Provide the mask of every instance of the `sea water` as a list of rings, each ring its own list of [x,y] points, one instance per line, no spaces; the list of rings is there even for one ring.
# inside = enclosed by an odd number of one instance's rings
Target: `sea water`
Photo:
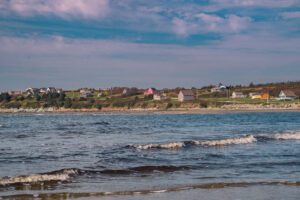
[[[223,114],[157,114],[153,113],[127,114],[78,113],[62,114],[0,114],[0,198],[5,199],[157,199],[291,199],[299,199],[300,195],[300,113],[279,112],[281,113],[245,113]]]

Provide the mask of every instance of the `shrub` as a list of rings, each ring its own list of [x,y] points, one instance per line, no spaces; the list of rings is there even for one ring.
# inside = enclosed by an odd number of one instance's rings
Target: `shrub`
[[[65,99],[64,104],[64,108],[71,108],[72,106],[72,102],[70,98],[66,98],[68,99]]]
[[[153,95],[152,94],[150,95],[144,96],[144,100],[147,100],[145,101],[149,100],[153,100]]]
[[[172,107],[174,105],[170,102],[166,105],[166,109],[168,109]]]
[[[202,108],[207,108],[208,106],[208,102],[206,101],[201,100],[199,104],[199,107]]]

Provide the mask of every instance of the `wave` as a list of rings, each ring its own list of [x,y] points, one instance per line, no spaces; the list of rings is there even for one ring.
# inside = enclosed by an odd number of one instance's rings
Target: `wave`
[[[261,139],[278,140],[300,140],[300,132],[291,132],[287,133],[279,133],[271,135],[266,134],[258,135],[257,138]]]
[[[60,197],[65,197],[68,199],[84,198],[91,197],[97,198],[105,196],[123,196],[127,195],[131,196],[136,195],[143,195],[159,193],[175,192],[192,190],[199,189],[215,189],[213,190],[228,188],[242,187],[261,186],[289,186],[298,187],[300,186],[300,182],[282,181],[260,181],[256,182],[221,182],[211,183],[195,184],[183,185],[171,187],[153,189],[135,190],[124,191],[104,192],[69,192],[51,193],[29,194],[19,194],[15,195],[3,196],[0,198],[7,199],[55,199],[59,196]]]
[[[248,135],[236,138],[232,138],[216,140],[195,140],[189,141],[175,142],[159,144],[133,144],[127,145],[127,147],[132,148],[143,150],[150,149],[179,149],[190,145],[211,146],[224,146],[229,145],[246,144],[253,143],[258,141],[267,140],[300,140],[300,132],[290,132],[286,133],[268,134],[252,135]]]
[[[108,125],[111,123],[104,121],[98,121],[100,122],[95,122],[89,124],[91,125]]]
[[[236,138],[225,139],[217,140],[195,141],[191,141],[177,142],[161,144],[142,144],[128,145],[128,147],[145,150],[146,149],[178,149],[184,147],[188,145],[192,145],[211,146],[222,146],[236,144],[245,144],[252,143],[257,141],[255,137],[252,135],[247,135],[247,136]]]
[[[257,141],[255,137],[252,135],[247,135],[247,136],[236,138],[225,139],[219,140],[201,141],[191,141],[190,143],[192,144],[204,146],[220,146],[236,144],[245,144],[252,143]]]
[[[157,172],[161,172],[166,173],[173,172],[181,170],[187,170],[192,168],[189,166],[183,166],[161,165],[156,166],[140,166],[123,169],[115,169],[93,170],[89,170],[74,168],[63,169],[50,172],[33,174],[29,175],[25,175],[13,177],[8,177],[0,178],[0,186],[7,186],[25,184],[33,184],[38,183],[51,182],[68,181],[69,179],[78,175],[91,174],[114,175],[122,175],[139,174]]]
[[[174,143],[158,144],[142,144],[132,145],[128,145],[128,147],[132,147],[138,149],[176,149],[181,148],[185,146],[185,142],[174,142]]]
[[[71,168],[69,169],[63,169],[46,173],[33,174],[29,175],[24,175],[13,177],[8,177],[0,178],[0,186],[12,185],[16,184],[29,183],[38,183],[42,182],[59,181],[65,181],[69,179],[71,177],[76,175],[80,173],[80,171],[79,169]]]

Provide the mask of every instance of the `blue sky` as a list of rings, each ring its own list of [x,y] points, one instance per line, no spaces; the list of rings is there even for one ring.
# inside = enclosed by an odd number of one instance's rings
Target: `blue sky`
[[[247,84],[251,82],[271,82],[293,80],[300,80],[300,0],[150,0],[0,0],[0,91],[30,87],[38,87],[51,86],[74,89],[81,87],[90,87],[103,88],[113,86],[127,86],[148,87],[152,86],[160,88],[181,86],[186,87],[198,87],[210,84],[216,84],[220,82],[228,84]]]

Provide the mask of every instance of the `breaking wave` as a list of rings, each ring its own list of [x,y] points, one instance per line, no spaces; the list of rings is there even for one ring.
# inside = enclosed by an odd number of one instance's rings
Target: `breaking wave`
[[[257,136],[257,138],[273,140],[300,140],[300,132],[291,132],[289,133],[281,133],[270,135],[265,134]]]
[[[138,149],[176,149],[181,148],[185,146],[185,142],[174,142],[174,143],[158,144],[142,144],[132,145],[128,145],[128,147],[132,147]]]
[[[300,132],[290,132],[286,133],[269,134],[251,135],[247,135],[242,137],[225,139],[215,140],[196,140],[188,141],[176,142],[157,144],[132,144],[127,146],[127,147],[132,148],[143,150],[150,149],[178,149],[191,145],[208,146],[224,146],[228,145],[245,144],[253,143],[258,141],[265,140],[300,140]]]
[[[197,141],[189,141],[179,142],[160,144],[144,144],[128,145],[128,147],[130,147],[138,149],[176,149],[184,147],[188,145],[192,145],[211,146],[222,146],[236,144],[246,144],[256,142],[256,138],[252,135],[247,135],[247,136],[236,138],[225,139],[217,140]]]
[[[246,136],[237,138],[225,139],[219,140],[201,141],[191,141],[190,143],[192,144],[204,146],[220,146],[236,144],[245,144],[252,143],[257,141],[255,137],[252,135],[248,135]]]
[[[50,172],[46,173],[43,173],[20,176],[12,177],[8,177],[0,178],[0,186],[10,185],[26,183],[37,183],[42,182],[61,181],[65,181],[69,179],[71,177],[76,175],[80,173],[80,171],[79,169],[75,169],[69,168],[71,169],[64,169]]]
[[[91,174],[114,175],[120,175],[141,174],[146,173],[161,172],[166,173],[173,172],[181,170],[188,170],[192,168],[189,166],[182,166],[162,165],[154,166],[141,166],[123,169],[115,169],[93,170],[87,170],[74,168],[64,169],[59,170],[45,173],[40,173],[36,174],[26,175],[12,177],[8,177],[0,178],[0,186],[8,186],[12,185],[38,183],[51,182],[68,181],[69,179],[78,175]]]

